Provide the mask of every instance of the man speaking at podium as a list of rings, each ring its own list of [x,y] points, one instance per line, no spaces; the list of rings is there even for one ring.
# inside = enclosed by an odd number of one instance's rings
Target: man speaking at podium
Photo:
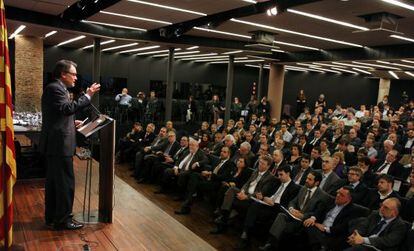
[[[75,127],[80,127],[82,122],[74,119],[75,112],[89,105],[92,97],[100,88],[100,84],[94,83],[87,89],[86,94],[80,96],[78,100],[70,100],[67,88],[74,87],[77,76],[76,65],[73,61],[61,60],[56,63],[55,68],[53,73],[56,80],[45,87],[42,96],[42,128],[40,144],[40,151],[46,156],[47,170],[45,189],[45,217],[46,225],[51,226],[58,230],[66,229],[71,230],[82,228],[83,225],[72,220],[72,209],[74,198],[74,192],[75,184],[73,166],[73,156],[75,152],[76,142],[76,132]]]

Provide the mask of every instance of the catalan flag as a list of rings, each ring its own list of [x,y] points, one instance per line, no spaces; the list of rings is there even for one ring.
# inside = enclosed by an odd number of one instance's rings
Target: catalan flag
[[[1,9],[0,16],[0,97],[0,172],[0,247],[8,249],[12,243],[12,234],[13,212],[12,195],[13,189],[16,179],[16,161],[14,143],[14,134],[12,114],[12,96],[10,72],[10,66],[7,31],[5,14],[4,1],[0,0],[0,5]]]

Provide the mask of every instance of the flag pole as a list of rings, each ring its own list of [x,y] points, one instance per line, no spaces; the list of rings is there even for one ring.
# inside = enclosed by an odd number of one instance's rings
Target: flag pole
[[[2,145],[2,156],[1,160],[2,160],[1,168],[3,191],[3,200],[4,216],[3,214],[4,222],[4,240],[5,250],[9,250],[9,241],[8,220],[8,201],[7,180],[5,176],[6,176],[6,163],[5,165],[6,159],[6,146],[5,133],[6,132],[2,131],[0,133]]]

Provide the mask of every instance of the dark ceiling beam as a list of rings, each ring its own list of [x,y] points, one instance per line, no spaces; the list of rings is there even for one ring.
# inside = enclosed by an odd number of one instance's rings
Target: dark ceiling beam
[[[78,21],[65,20],[57,16],[47,14],[9,6],[6,6],[6,18],[12,20],[61,29],[74,31],[95,36],[120,39],[157,42],[204,46],[205,47],[221,48],[239,50],[245,50],[248,42],[233,40],[192,36],[187,35],[176,38],[172,38],[168,39],[152,33],[133,30],[86,23]],[[253,51],[261,51],[257,50],[250,50]]]
[[[316,2],[321,0],[269,0],[271,1],[262,2],[229,10],[217,13],[182,22],[170,25],[149,31],[152,33],[159,33],[167,37],[180,36],[191,30],[194,27],[199,27],[203,26],[207,28],[216,28],[221,24],[233,18],[240,18],[253,15],[264,13],[270,8],[277,6],[279,12],[283,12],[288,8],[290,8],[301,5]]]
[[[77,21],[84,20],[94,15],[100,11],[109,7],[121,1],[122,0],[97,0],[99,1],[91,0],[79,0],[73,4],[62,13],[61,16],[64,19],[68,20]]]
[[[410,58],[414,58],[414,43],[408,44],[401,44],[395,45],[379,46],[360,48],[351,48],[343,49],[327,50],[315,51],[283,53],[275,53],[274,57],[280,60],[278,63],[295,62],[338,61],[347,61],[354,60],[352,61],[363,60],[376,60]]]

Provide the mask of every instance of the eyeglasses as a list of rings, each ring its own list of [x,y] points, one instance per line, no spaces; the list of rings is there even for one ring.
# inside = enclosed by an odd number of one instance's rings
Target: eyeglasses
[[[77,76],[77,73],[74,73],[66,71],[66,73],[67,73],[74,77]]]

